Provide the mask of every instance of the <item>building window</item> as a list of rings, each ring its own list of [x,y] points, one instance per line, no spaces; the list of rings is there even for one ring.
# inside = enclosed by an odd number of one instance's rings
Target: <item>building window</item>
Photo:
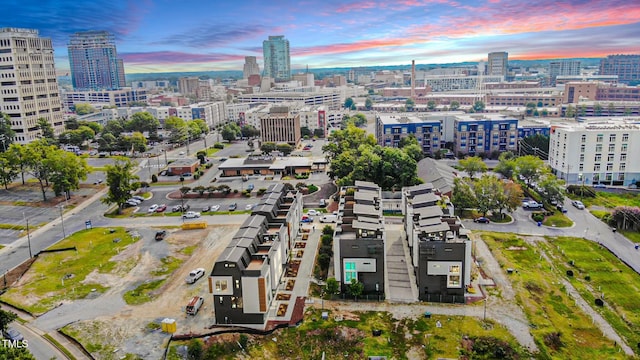
[[[235,280],[235,285],[236,289],[240,289],[240,280]]]
[[[603,136],[602,134],[598,134],[597,137],[596,142],[600,143],[603,142]]]
[[[626,163],[620,163],[619,166],[619,170],[621,171],[625,171],[626,169]]]
[[[622,144],[621,147],[621,151],[627,151],[627,149],[628,145],[626,144]]]
[[[602,150],[602,146],[603,145],[599,144],[595,146],[597,147],[596,148],[595,151],[597,152],[601,152]]]
[[[581,142],[584,143],[586,142],[586,136],[584,133],[581,137]]]
[[[345,262],[344,273],[345,284],[351,284],[352,280],[357,280],[357,275],[356,266],[355,262]]]
[[[579,162],[580,160],[580,162],[584,162],[584,154],[580,154]]]
[[[584,164],[580,163],[579,166],[579,171],[583,171],[584,167]]]
[[[594,164],[594,171],[600,171],[600,164]]]
[[[605,181],[611,181],[612,179],[612,173],[606,173],[605,176]]]
[[[460,275],[448,275],[448,287],[460,287]]]
[[[624,141],[625,142],[629,140],[629,134],[623,134],[622,137],[622,141]]]
[[[627,155],[628,154],[624,153],[620,155],[620,161],[626,161]]]
[[[599,162],[597,161],[601,161],[602,157],[601,154],[595,154],[594,159],[594,161]]]
[[[606,167],[607,172],[608,171],[612,171],[613,169],[613,165],[612,163],[608,163]]]
[[[594,174],[593,177],[593,183],[598,183],[600,180],[600,174]]]
[[[608,151],[610,152],[614,152],[615,150],[615,144],[609,144],[609,145]]]
[[[618,181],[624,181],[625,179],[625,174],[618,174]]]
[[[609,141],[611,142],[615,142],[616,140],[616,135],[614,134],[610,134]]]
[[[217,291],[226,291],[228,286],[227,281],[225,280],[216,280],[215,285],[216,292]]]
[[[451,265],[453,266],[449,266],[449,273],[452,274],[460,274],[460,266],[458,265]]]
[[[581,153],[584,153],[585,151],[585,146],[586,145],[582,144],[580,150]]]
[[[242,298],[240,297],[231,297],[231,307],[234,308],[241,308],[243,307]]]
[[[610,161],[614,161],[615,155],[613,154],[608,154],[608,160],[606,161],[612,162]]]

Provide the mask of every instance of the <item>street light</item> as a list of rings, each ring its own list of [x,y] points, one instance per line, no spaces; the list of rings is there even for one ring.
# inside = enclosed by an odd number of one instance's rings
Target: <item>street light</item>
[[[582,183],[581,188],[581,202],[583,199],[584,184],[585,182],[584,177],[582,173],[580,173],[578,174],[579,178],[579,181],[580,179]]]
[[[26,223],[26,227],[28,239],[28,247],[30,260],[32,257],[32,251],[31,247],[30,238],[29,223],[27,218],[26,217],[25,212],[23,212],[23,217]]]
[[[60,211],[61,223],[63,235],[63,239],[67,237],[66,236],[64,225],[63,212],[64,205],[63,204],[59,204],[61,205],[58,205]]]
[[[184,213],[184,193],[182,188],[184,187],[184,178],[182,175],[180,178],[181,186],[180,190],[181,194],[181,213]],[[181,216],[182,220],[183,224],[184,222],[184,216]]]

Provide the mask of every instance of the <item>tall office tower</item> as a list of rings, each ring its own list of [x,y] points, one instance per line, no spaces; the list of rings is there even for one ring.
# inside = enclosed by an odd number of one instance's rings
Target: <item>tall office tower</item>
[[[195,94],[195,93],[199,86],[199,78],[197,77],[181,77],[178,81],[178,88],[180,93],[184,95],[188,95]]]
[[[564,60],[560,61],[551,61],[549,64],[548,74],[549,72],[549,78],[551,85],[555,85],[557,76],[561,76],[580,75],[581,66],[581,62],[578,60]]]
[[[62,106],[54,63],[54,52],[51,39],[39,37],[37,30],[12,28],[0,28],[0,111],[8,115],[11,123],[11,127],[15,133],[14,142],[25,144],[40,138],[41,132],[37,125],[38,118],[44,118],[52,125],[56,134],[61,133],[64,129],[64,123]]]
[[[248,79],[250,75],[259,75],[260,73],[259,65],[258,64],[255,56],[246,56],[243,71],[243,79]]]
[[[640,54],[636,54],[632,55],[610,55],[600,61],[600,75],[617,75],[620,83],[635,85],[640,83]]]
[[[488,58],[487,75],[502,76],[506,76],[508,68],[508,52],[493,52],[488,54]]]
[[[88,31],[86,32],[77,32],[72,36],[68,45],[68,50],[73,86],[75,90],[116,90],[125,86],[124,67],[122,60],[117,58],[117,54],[114,35],[104,31]]]
[[[263,42],[264,72],[264,76],[273,78],[276,81],[287,81],[291,79],[289,41],[284,38],[284,36],[269,36],[269,39]]]

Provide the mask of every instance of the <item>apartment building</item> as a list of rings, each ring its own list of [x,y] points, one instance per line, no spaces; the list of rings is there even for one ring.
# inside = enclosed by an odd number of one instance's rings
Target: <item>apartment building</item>
[[[385,282],[385,231],[381,203],[382,199],[380,187],[373,183],[364,181],[355,181],[355,185],[351,187],[345,187],[341,189],[338,213],[338,221],[334,233],[333,244],[335,277],[341,285],[341,293],[347,293],[348,286],[355,280],[364,285],[364,294],[384,295]]]
[[[378,144],[382,146],[398,147],[401,140],[411,135],[415,136],[424,153],[431,156],[441,149],[441,141],[442,125],[440,120],[434,117],[426,119],[409,113],[383,114],[378,113],[376,116],[376,126],[375,131]]]
[[[275,299],[276,290],[285,271],[294,240],[300,231],[299,219],[302,215],[302,195],[298,192],[285,190],[281,183],[270,186],[254,209],[251,215],[241,226],[227,247],[215,261],[209,279],[209,291],[212,295],[215,315],[214,320],[215,324],[265,324],[269,310]]]
[[[610,117],[597,119],[578,124],[568,124],[551,127],[549,155],[549,165],[558,177],[566,180],[568,184],[578,184],[583,183],[589,185],[603,184],[607,185],[626,186],[640,181],[640,162],[637,157],[640,152],[640,117],[627,117],[621,118]]]
[[[195,95],[196,91],[200,85],[200,81],[198,77],[180,77],[178,80],[178,89],[181,94],[186,95]]]
[[[224,101],[215,102],[201,103],[177,107],[164,106],[152,107],[127,107],[114,109],[112,108],[102,109],[101,112],[104,118],[104,122],[117,119],[123,117],[128,117],[137,112],[148,112],[160,121],[162,127],[164,127],[164,122],[168,117],[173,116],[178,117],[185,120],[203,119],[210,129],[225,123],[227,114]]]
[[[638,84],[640,81],[640,54],[634,54],[630,55],[609,55],[606,59],[601,59],[599,73],[601,75],[617,75],[619,83],[634,84]]]
[[[406,238],[410,252],[420,300],[434,302],[465,303],[465,290],[471,282],[471,269],[472,265],[471,252],[472,245],[469,235],[469,231],[463,227],[459,219],[453,215],[453,207],[442,203],[442,199],[434,193],[433,185],[429,183],[402,188],[402,205]]]
[[[263,115],[260,119],[260,129],[262,142],[287,143],[295,147],[299,144],[301,139],[300,124],[300,114],[291,114],[288,107],[284,106],[275,106],[270,109],[269,114]]]
[[[619,85],[594,81],[592,82],[571,82],[566,84],[563,99],[563,103],[579,103],[586,100],[599,101],[604,103],[621,101],[636,102],[640,102],[640,85],[635,86]]]
[[[578,60],[562,60],[560,61],[551,61],[548,66],[548,70],[549,82],[551,86],[556,86],[556,78],[559,76],[575,76],[580,75],[581,69],[581,62]]]
[[[114,35],[105,31],[86,31],[73,34],[68,45],[68,52],[72,81],[74,90],[80,91],[87,90],[117,90],[126,86],[123,59],[118,59]]]
[[[71,110],[77,103],[86,103],[94,105],[125,107],[132,102],[147,102],[148,98],[148,94],[146,89],[141,89],[124,88],[117,90],[101,90],[71,91],[62,91],[62,100],[65,109]]]
[[[37,125],[38,118],[45,118],[52,126],[56,135],[64,130],[64,114],[57,81],[54,59],[54,52],[51,39],[39,37],[38,30],[14,28],[0,28],[0,111],[8,115],[10,119],[10,125],[15,134],[13,141],[17,143],[25,144],[40,138],[41,132]]]
[[[472,114],[468,115],[460,115],[455,118],[454,131],[454,145],[456,154],[463,154],[473,156],[484,153],[489,154],[493,152],[501,152],[508,151],[515,152],[517,149],[518,121],[517,119],[498,114]]]

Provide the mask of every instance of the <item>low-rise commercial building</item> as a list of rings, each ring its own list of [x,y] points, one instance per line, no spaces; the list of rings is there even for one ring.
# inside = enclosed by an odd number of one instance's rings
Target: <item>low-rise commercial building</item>
[[[325,171],[328,165],[327,160],[323,158],[295,157],[277,157],[269,155],[260,155],[256,156],[249,156],[246,158],[231,158],[222,163],[219,167],[224,177],[232,176],[253,175],[280,175],[285,176],[308,173],[312,172]]]
[[[249,217],[242,225],[228,246],[216,260],[209,278],[209,290],[212,295],[215,313],[214,322],[218,324],[265,324],[269,310],[275,298],[276,291],[287,265],[293,242],[300,230],[299,221],[302,215],[302,195],[298,192],[286,190],[281,183],[269,187]]]
[[[277,107],[273,106],[268,113],[260,117],[260,129],[262,142],[287,143],[295,147],[299,144],[301,139],[300,124],[300,115],[290,113],[288,107],[279,106]]]

